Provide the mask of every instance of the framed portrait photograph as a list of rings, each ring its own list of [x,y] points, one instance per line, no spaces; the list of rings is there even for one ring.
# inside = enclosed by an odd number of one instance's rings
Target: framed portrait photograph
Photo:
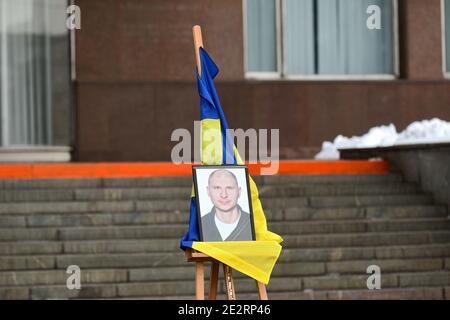
[[[197,203],[197,207],[200,235],[202,241],[248,241],[255,240],[253,214],[250,189],[248,178],[248,170],[246,166],[230,165],[224,165],[222,166],[193,166],[193,177]]]

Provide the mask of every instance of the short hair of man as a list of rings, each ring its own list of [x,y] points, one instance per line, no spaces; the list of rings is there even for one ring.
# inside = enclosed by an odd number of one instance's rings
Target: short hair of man
[[[226,172],[226,173],[230,174],[235,181],[237,186],[239,187],[239,185],[236,177],[235,174],[228,170],[224,169],[219,169],[214,171],[210,174],[210,175],[208,179],[208,185],[210,185],[212,177],[216,174],[218,173],[222,173]]]

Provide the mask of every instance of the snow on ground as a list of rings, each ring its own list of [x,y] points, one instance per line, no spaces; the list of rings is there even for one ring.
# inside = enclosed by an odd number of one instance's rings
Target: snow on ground
[[[321,151],[314,158],[319,160],[326,159],[339,159],[339,153],[338,149],[353,148],[363,148],[380,147],[400,145],[433,143],[446,142],[450,142],[450,123],[436,118],[413,122],[403,131],[398,133],[393,124],[380,126],[371,128],[367,133],[361,136],[354,136],[350,138],[340,135],[335,138],[333,142],[327,141],[323,142]]]

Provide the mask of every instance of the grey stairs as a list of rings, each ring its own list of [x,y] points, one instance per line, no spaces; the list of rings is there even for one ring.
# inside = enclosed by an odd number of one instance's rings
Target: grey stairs
[[[0,180],[0,299],[194,299],[194,266],[186,261],[184,255],[178,248],[179,240],[187,228],[191,187],[190,178],[140,178],[136,179],[58,179],[36,180]],[[434,203],[432,196],[421,192],[416,185],[404,182],[400,175],[320,175],[255,177],[270,229],[284,237],[282,254],[274,270],[268,289],[269,299],[450,299],[450,223],[446,207]],[[236,272],[236,294],[239,300],[257,298],[254,281]],[[68,265],[78,265],[81,269],[81,290],[69,290],[66,286]],[[374,264],[381,268],[381,290],[367,290],[367,267]],[[220,293],[223,299],[223,282]]]

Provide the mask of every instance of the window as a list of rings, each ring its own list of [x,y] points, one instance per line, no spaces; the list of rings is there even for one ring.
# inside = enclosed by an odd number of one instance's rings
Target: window
[[[396,16],[396,0],[244,0],[245,40],[246,77],[311,78],[394,78],[397,73]],[[366,10],[372,5],[379,6],[380,29],[368,29],[367,21],[375,12]]]
[[[450,0],[444,0],[442,1],[443,9],[443,20],[442,18],[443,24],[443,65],[444,73],[446,77],[450,77]]]
[[[251,73],[255,72],[273,75],[278,75],[279,65],[278,61],[279,53],[278,43],[279,39],[277,24],[278,23],[277,12],[279,6],[277,0],[244,0],[246,4],[246,30],[247,56],[246,63],[248,72]]]
[[[68,4],[66,0],[0,0],[0,147],[23,146],[37,146],[66,145],[70,144],[71,116],[69,34],[66,25],[66,9]]]

